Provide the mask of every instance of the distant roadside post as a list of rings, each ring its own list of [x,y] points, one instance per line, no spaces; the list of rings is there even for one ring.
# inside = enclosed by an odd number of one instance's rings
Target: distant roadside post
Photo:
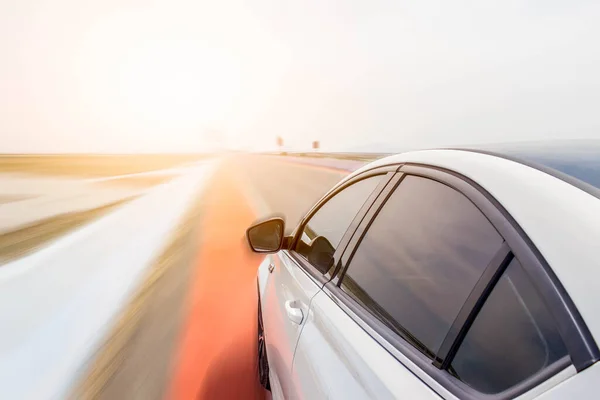
[[[281,136],[277,136],[276,141],[279,151],[281,154],[285,155],[285,152],[282,151],[283,143],[284,145],[283,138]]]

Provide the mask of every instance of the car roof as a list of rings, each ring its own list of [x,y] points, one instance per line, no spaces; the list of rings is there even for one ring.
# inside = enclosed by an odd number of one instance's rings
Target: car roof
[[[600,248],[600,199],[585,191],[546,172],[525,164],[493,155],[469,150],[442,149],[409,152],[382,158],[364,166],[352,174],[348,178],[374,167],[393,164],[410,163],[429,165],[453,171],[471,179],[482,187],[502,205],[520,226],[544,257],[572,299],[596,340],[600,339],[600,317],[597,294],[600,286],[600,258],[597,253]]]
[[[600,198],[600,140],[563,140],[559,141],[527,142],[491,145],[469,148],[467,150],[485,153],[509,159],[546,172]]]

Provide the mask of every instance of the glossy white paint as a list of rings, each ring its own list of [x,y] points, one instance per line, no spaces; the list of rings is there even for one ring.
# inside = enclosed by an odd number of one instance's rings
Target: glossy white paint
[[[417,399],[434,399],[438,397],[421,379],[399,362],[340,308],[325,292],[321,291],[313,299],[306,324],[297,347],[292,373],[297,387],[293,398],[310,400],[322,398],[339,399],[392,399],[396,398]]]
[[[544,382],[531,390],[523,394],[516,399],[521,400],[526,400],[538,398],[544,394],[558,385],[569,379],[577,374],[576,368],[572,364],[562,371],[561,371]]]
[[[272,384],[280,390],[284,398],[293,398],[294,384],[291,375],[293,358],[297,342],[309,311],[310,302],[320,289],[316,282],[310,277],[284,251],[270,257],[270,262],[261,264],[259,271],[259,276],[264,276],[267,271],[260,288],[263,320],[267,353],[272,375]],[[268,268],[270,264],[274,265],[273,271],[268,273]]]
[[[269,278],[267,285],[283,281],[283,287],[266,291],[264,296],[276,295],[268,299],[269,309],[263,309],[263,318],[272,321],[270,325],[265,324],[267,340],[282,348],[290,348],[292,342],[298,341],[291,369],[287,358],[283,363],[267,349],[272,377],[282,384],[282,391],[273,390],[273,398],[313,399],[326,398],[353,399],[396,398],[417,399],[454,397],[404,357],[381,345],[373,339],[375,333],[359,325],[350,317],[350,313],[313,285],[303,285],[296,282],[301,276],[311,281],[298,265],[292,262],[285,265],[286,275],[273,280]],[[475,181],[490,193],[512,216],[541,252],[568,292],[594,336],[600,337],[600,316],[597,297],[600,275],[600,260],[597,256],[600,236],[600,200],[556,178],[521,164],[488,155],[452,150],[432,150],[406,153],[376,161],[348,176],[344,180],[375,166],[407,162],[427,164],[455,171]],[[539,398],[546,399],[584,398],[595,392],[600,371],[597,364],[580,373],[571,366],[519,398],[526,399]],[[284,303],[293,298],[300,298],[309,306],[303,322],[304,326],[298,339],[298,332],[284,326],[291,324],[280,320],[285,318]],[[303,287],[310,290],[306,293],[300,293]],[[295,291],[283,288],[292,285]]]
[[[596,364],[564,381],[554,387],[537,398],[540,400],[562,400],[566,399],[570,400],[583,399],[595,399],[599,397],[598,388],[598,384],[600,381],[600,364],[596,362]]]

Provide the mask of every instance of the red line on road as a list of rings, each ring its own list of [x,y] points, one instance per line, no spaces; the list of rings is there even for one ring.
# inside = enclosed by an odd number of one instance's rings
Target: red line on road
[[[232,178],[233,171],[228,171],[225,167],[214,175],[206,196],[197,261],[188,296],[188,315],[183,327],[174,362],[173,376],[167,399],[183,400],[194,399],[264,399],[265,393],[258,382],[257,349],[257,306],[256,273],[260,258],[249,252],[243,239],[245,230],[254,220],[255,216]]]

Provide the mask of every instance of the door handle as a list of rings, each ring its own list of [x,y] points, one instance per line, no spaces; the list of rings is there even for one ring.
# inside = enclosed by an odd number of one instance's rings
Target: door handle
[[[291,301],[291,300],[285,302],[285,308],[287,315],[290,320],[296,324],[300,325],[302,323],[303,319],[303,313],[301,309],[300,310],[300,305],[298,301]]]

